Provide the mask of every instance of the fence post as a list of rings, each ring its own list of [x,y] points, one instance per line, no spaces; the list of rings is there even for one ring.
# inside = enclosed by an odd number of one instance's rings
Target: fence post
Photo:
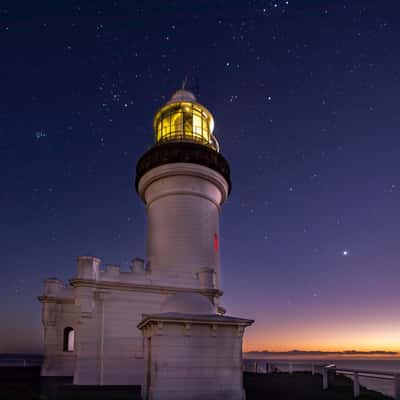
[[[323,367],[323,390],[327,390],[328,388],[328,369],[325,367]]]
[[[394,385],[394,396],[395,400],[400,400],[400,374],[397,374],[393,377],[395,378]]]
[[[26,367],[26,360],[24,358],[23,362],[23,366]]]
[[[312,375],[315,375],[315,366],[313,362],[311,365],[311,371]]]
[[[354,392],[354,398],[358,398],[360,394],[359,373],[358,375],[358,372],[354,372],[354,377],[353,382],[354,382],[353,386]]]
[[[255,373],[257,373],[258,365],[257,361],[255,361]]]
[[[292,374],[293,372],[293,364],[291,363],[289,363],[289,374]]]

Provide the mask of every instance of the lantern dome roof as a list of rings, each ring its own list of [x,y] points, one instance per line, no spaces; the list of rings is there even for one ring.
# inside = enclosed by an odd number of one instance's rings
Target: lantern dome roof
[[[168,102],[167,104],[178,102],[196,102],[197,100],[194,94],[191,92],[185,89],[179,89],[173,94],[171,98]]]

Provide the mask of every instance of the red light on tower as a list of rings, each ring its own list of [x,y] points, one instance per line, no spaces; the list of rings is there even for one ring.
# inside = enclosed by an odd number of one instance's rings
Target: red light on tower
[[[214,235],[214,248],[215,252],[218,252],[219,243],[218,236],[215,232]]]

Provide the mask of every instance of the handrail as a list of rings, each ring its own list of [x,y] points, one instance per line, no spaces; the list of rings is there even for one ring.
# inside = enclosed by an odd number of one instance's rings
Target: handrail
[[[399,374],[400,372],[390,371],[378,371],[374,370],[356,369],[340,368],[336,367],[336,371],[339,372],[352,373],[356,372],[360,374],[367,374],[385,376],[391,376],[393,377]]]
[[[339,372],[346,375],[352,375],[353,385],[353,392],[354,398],[358,398],[360,394],[360,387],[359,378],[362,377],[374,379],[389,380],[394,382],[394,396],[395,400],[400,400],[400,372],[392,371],[382,371],[363,369],[341,368],[332,363],[331,364],[310,362],[270,362],[267,360],[256,360],[247,360],[254,363],[254,368],[252,368],[252,372],[260,372],[258,366],[264,364],[265,366],[265,373],[270,373],[274,372],[274,367],[282,365],[288,366],[289,375],[293,373],[293,368],[297,366],[311,366],[311,372],[314,376],[317,367],[322,373],[322,382],[323,390],[328,390],[329,384],[328,373],[331,372],[335,374]],[[243,363],[243,369],[244,371],[248,370]]]
[[[267,360],[247,359],[249,361],[253,363],[253,368],[248,369],[243,361],[243,371],[261,372],[259,367],[265,367],[265,373],[272,373],[277,366],[288,366],[288,371],[291,375],[296,367],[308,367],[313,376],[318,368],[320,370],[327,365],[325,363],[311,362],[278,362],[273,361],[271,362]]]
[[[353,380],[353,397],[357,399],[360,395],[360,388],[359,377],[365,377],[374,379],[389,380],[394,381],[394,396],[395,400],[400,400],[400,372],[388,371],[381,371],[361,369],[341,368],[337,368],[334,364],[323,367],[323,389],[327,390],[329,385],[328,376],[328,371],[334,371],[335,373],[339,372],[343,374],[352,374]]]

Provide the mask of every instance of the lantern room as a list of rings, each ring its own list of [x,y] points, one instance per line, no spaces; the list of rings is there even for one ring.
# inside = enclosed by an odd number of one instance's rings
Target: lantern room
[[[168,103],[159,110],[154,119],[155,140],[157,144],[173,141],[186,141],[198,143],[209,147],[219,152],[219,145],[216,139],[213,135],[214,121],[212,114],[203,106],[197,102],[195,97],[191,92],[181,89],[176,92]]]

